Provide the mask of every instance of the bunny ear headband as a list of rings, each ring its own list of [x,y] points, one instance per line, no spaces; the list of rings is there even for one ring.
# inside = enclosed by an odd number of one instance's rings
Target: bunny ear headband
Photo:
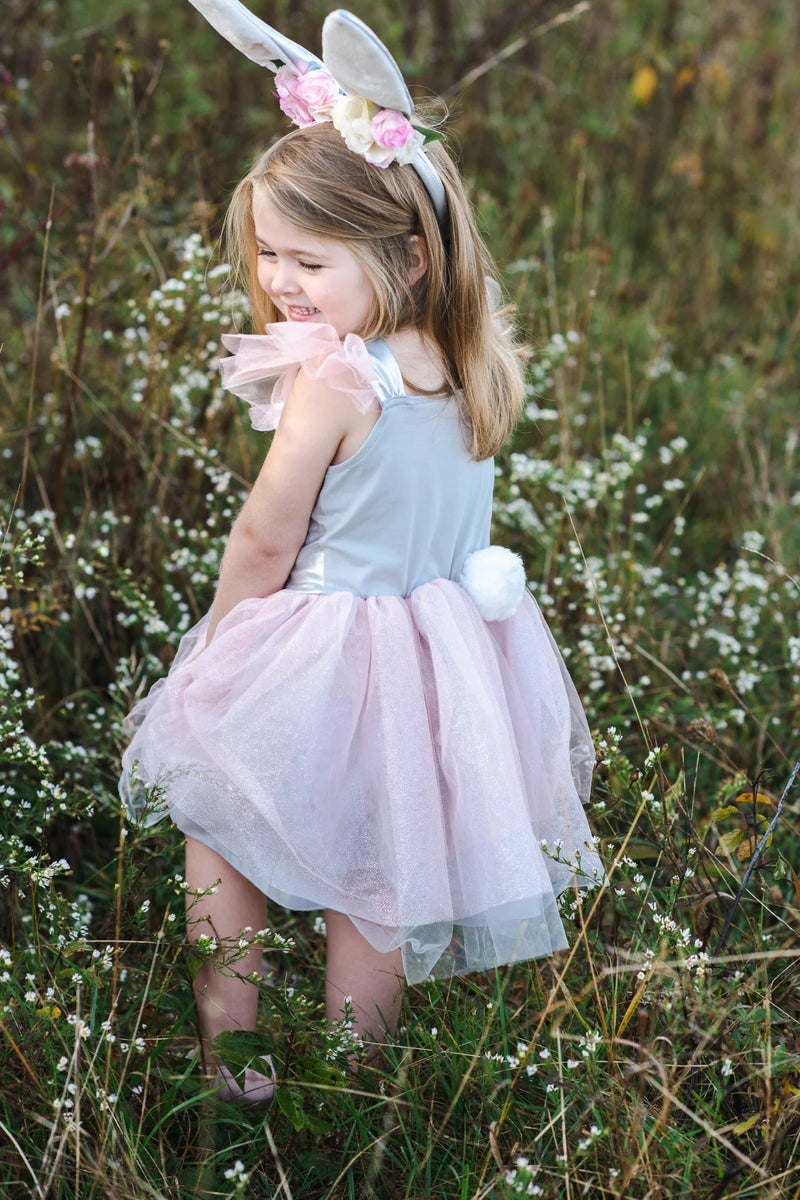
[[[423,150],[426,142],[441,136],[412,122],[413,102],[396,61],[366,23],[347,11],[335,10],[326,17],[322,31],[323,60],[282,35],[248,11],[239,0],[189,0],[218,32],[249,59],[275,72],[277,94],[281,108],[300,127],[331,120],[351,150],[380,168],[396,162],[413,167],[431,198],[442,233],[446,235],[449,215],[445,190],[441,178]]]

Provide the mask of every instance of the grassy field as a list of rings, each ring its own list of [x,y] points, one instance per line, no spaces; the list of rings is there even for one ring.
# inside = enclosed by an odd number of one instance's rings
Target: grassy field
[[[217,241],[227,196],[258,148],[283,130],[267,77],[218,43],[189,4],[140,0],[9,0],[0,37],[0,261],[2,265],[0,710],[0,1194],[44,1200],[239,1197],[478,1200],[485,1197],[800,1198],[800,785],[798,338],[800,334],[800,16],[790,0],[604,0],[565,8],[545,0],[378,0],[353,6],[383,34],[414,84],[446,94],[451,140],[533,349],[527,415],[499,464],[495,538],[525,555],[529,579],[585,700],[599,755],[591,815],[609,875],[603,891],[564,904],[573,948],[553,960],[411,989],[384,1068],[350,1069],[348,1029],[327,1030],[321,1013],[324,936],[316,917],[273,910],[264,952],[271,971],[258,1034],[225,1047],[229,1061],[271,1052],[282,1081],[266,1119],[209,1101],[196,1068],[191,979],[200,959],[185,948],[180,836],[165,825],[148,838],[124,825],[115,789],[125,711],[167,669],[179,637],[208,606],[226,533],[265,450],[217,379],[220,331],[247,322],[244,298],[231,291]],[[323,3],[252,5],[295,39],[317,47]]]

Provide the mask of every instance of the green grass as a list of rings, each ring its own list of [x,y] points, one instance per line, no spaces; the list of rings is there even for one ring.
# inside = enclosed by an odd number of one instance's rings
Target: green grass
[[[800,753],[800,629],[798,625],[797,342],[798,261],[796,20],[791,4],[598,4],[542,34],[557,9],[463,0],[425,11],[388,2],[361,11],[387,37],[412,77],[447,88],[523,32],[528,43],[453,97],[450,124],[485,230],[533,343],[528,415],[499,464],[495,537],[523,553],[532,585],[584,699],[599,751],[591,818],[610,877],[603,892],[564,905],[573,948],[551,961],[409,990],[398,1033],[380,1068],[349,1064],[347,1029],[327,1030],[322,1014],[324,940],[311,917],[272,912],[258,1041],[225,1047],[230,1062],[270,1051],[281,1074],[280,1097],[264,1119],[210,1101],[194,1064],[193,958],[184,943],[181,843],[176,831],[124,831],[115,787],[125,711],[167,669],[179,636],[208,606],[225,536],[265,448],[218,386],[219,329],[245,317],[213,250],[226,197],[258,146],[282,128],[262,75],[220,48],[190,5],[70,0],[10,10],[0,87],[3,130],[0,205],[4,291],[0,465],[2,473],[0,812],[0,1193],[51,1200],[214,1196],[476,1200],[483,1197],[799,1197],[800,1055],[797,982],[800,897],[797,786],[777,805]],[[316,45],[323,5],[292,10],[292,37]],[[631,85],[641,67],[655,68],[655,91],[637,100]],[[449,22],[450,60],[425,71]],[[776,823],[742,891],[746,870],[772,821]],[[288,29],[289,5],[278,3],[272,19]]]

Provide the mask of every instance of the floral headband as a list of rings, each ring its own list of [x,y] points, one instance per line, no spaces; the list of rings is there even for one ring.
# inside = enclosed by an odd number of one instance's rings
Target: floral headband
[[[364,22],[345,10],[335,10],[326,17],[322,31],[322,60],[282,35],[248,11],[239,0],[189,0],[218,32],[249,59],[275,72],[277,96],[282,109],[297,126],[304,127],[331,120],[351,150],[382,169],[395,162],[413,167],[431,197],[442,234],[446,237],[449,215],[445,189],[438,173],[425,154],[425,144],[443,135],[412,122],[413,102],[399,67],[384,45]]]

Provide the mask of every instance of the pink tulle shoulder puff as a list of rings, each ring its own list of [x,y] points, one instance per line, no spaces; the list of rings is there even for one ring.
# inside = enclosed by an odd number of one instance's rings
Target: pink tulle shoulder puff
[[[349,332],[342,342],[331,325],[280,322],[266,326],[265,335],[223,335],[222,342],[232,355],[220,363],[223,386],[249,403],[252,427],[263,431],[275,429],[297,372],[301,366],[309,377],[323,380],[331,387],[348,394],[359,411],[365,412],[379,400],[373,386],[376,377],[375,367],[363,339]]]

